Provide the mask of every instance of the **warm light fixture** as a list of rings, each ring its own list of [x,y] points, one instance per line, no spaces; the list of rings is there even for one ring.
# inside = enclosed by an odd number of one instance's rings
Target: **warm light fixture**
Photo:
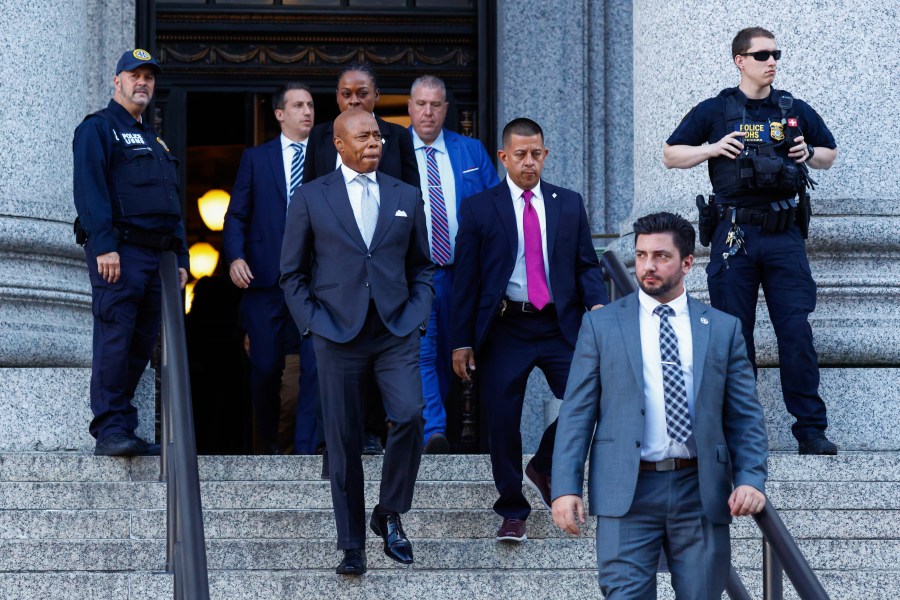
[[[189,250],[190,264],[190,272],[194,278],[199,279],[206,276],[211,276],[215,271],[219,257],[219,253],[211,244],[204,242],[199,242],[192,245]]]
[[[223,229],[225,213],[226,213],[230,199],[230,195],[225,191],[221,189],[211,189],[198,199],[198,206],[201,217],[205,225],[212,231],[220,231]]]
[[[198,281],[194,280],[186,284],[185,289],[185,314],[189,313],[191,309],[194,296],[194,288],[197,282]]]

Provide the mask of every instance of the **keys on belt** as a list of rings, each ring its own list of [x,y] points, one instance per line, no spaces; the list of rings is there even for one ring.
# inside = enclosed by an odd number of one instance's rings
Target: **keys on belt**
[[[671,458],[656,462],[640,461],[639,471],[648,471],[665,472],[697,467],[697,457],[685,459],[683,458]]]

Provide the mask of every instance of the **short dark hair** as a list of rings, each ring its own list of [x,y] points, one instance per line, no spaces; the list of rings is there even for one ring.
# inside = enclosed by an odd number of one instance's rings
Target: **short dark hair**
[[[749,27],[738,32],[732,42],[732,59],[737,55],[745,53],[751,46],[751,42],[753,38],[763,37],[775,40],[774,34],[764,28],[758,27]]]
[[[543,132],[539,124],[532,120],[520,117],[509,122],[504,128],[502,134],[502,146],[505,147],[510,143],[512,134],[522,136],[529,136],[540,135],[543,143]]]
[[[286,83],[273,94],[272,99],[272,105],[273,111],[275,110],[284,109],[285,96],[288,91],[293,90],[304,90],[312,96],[311,88],[305,83],[300,81],[291,81]]]
[[[369,76],[375,89],[378,90],[377,76],[373,69],[367,64],[352,63],[344,67],[338,74],[336,84],[339,83],[344,74],[351,72],[361,72]]]
[[[635,237],[635,245],[637,241],[637,237],[642,234],[670,233],[681,257],[684,258],[694,253],[695,245],[695,231],[693,225],[682,216],[668,212],[658,212],[641,217],[634,222],[633,226]]]

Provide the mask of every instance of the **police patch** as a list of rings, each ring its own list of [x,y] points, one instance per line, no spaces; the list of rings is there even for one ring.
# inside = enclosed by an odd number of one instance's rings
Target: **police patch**
[[[170,152],[169,148],[168,147],[164,141],[159,137],[156,138],[156,139],[159,144],[167,151],[165,152]]]
[[[150,53],[145,50],[141,49],[134,49],[133,54],[134,58],[145,61],[151,59]]]
[[[779,122],[770,122],[770,136],[773,141],[779,142],[784,139],[784,132],[782,124]]]
[[[129,146],[136,145],[145,145],[145,141],[142,135],[138,133],[126,133],[122,132],[122,137],[125,144]]]

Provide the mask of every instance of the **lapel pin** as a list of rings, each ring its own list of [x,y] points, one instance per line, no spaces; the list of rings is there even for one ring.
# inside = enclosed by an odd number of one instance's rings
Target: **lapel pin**
[[[701,323],[705,325],[707,325],[709,322],[707,318],[705,317],[701,317],[700,320]]]
[[[557,196],[558,195],[554,192],[553,194],[552,192],[552,198],[556,198]]]

